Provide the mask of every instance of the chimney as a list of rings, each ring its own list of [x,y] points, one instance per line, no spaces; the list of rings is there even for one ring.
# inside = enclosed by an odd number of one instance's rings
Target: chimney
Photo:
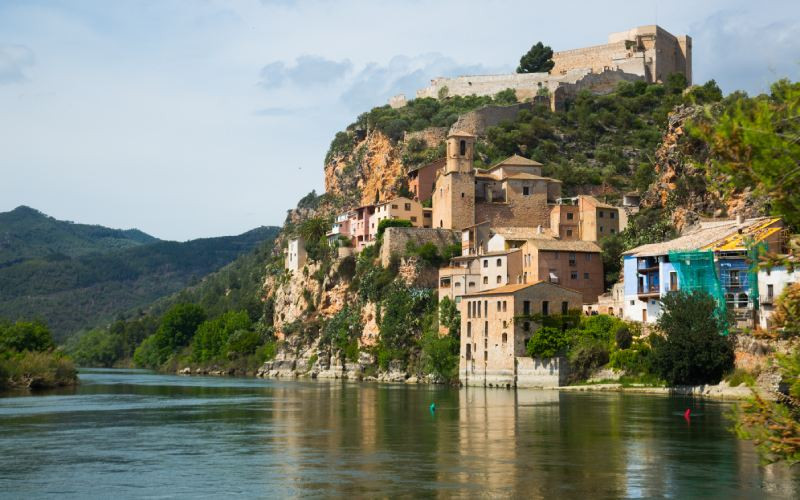
[[[744,215],[740,213],[741,214],[737,214],[736,219],[737,224],[740,225],[744,224],[745,220],[745,219]]]

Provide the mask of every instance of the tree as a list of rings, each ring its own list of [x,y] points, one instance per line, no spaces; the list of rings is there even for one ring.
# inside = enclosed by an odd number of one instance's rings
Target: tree
[[[792,283],[786,287],[777,300],[775,310],[773,317],[776,327],[782,330],[784,335],[793,337],[800,335],[800,283]]]
[[[717,384],[726,372],[730,371],[734,365],[734,340],[732,335],[721,335],[728,327],[728,319],[716,315],[717,303],[711,295],[700,291],[689,292],[681,291],[669,293],[661,299],[662,313],[658,321],[658,326],[664,337],[655,334],[651,336],[654,371],[670,385],[682,385]]]
[[[599,243],[603,251],[602,255],[604,274],[604,285],[607,290],[609,288],[618,281],[621,269],[621,255],[624,250],[622,238],[617,234],[613,234],[602,238]]]
[[[709,144],[711,156],[708,177],[715,180],[718,188],[725,194],[753,188],[754,194],[770,201],[773,213],[782,216],[787,223],[795,227],[800,226],[800,83],[793,83],[788,80],[781,80],[771,85],[771,94],[750,98],[741,94],[729,97],[720,105],[710,107],[705,116],[698,118],[689,129],[692,134]],[[699,91],[699,98],[704,99],[717,95],[713,88],[705,88]]]
[[[387,228],[392,227],[413,227],[413,223],[409,220],[403,219],[384,219],[379,222],[376,237],[381,238]]]
[[[538,358],[549,358],[565,354],[569,347],[569,336],[565,331],[559,328],[549,327],[540,327],[527,343],[527,352],[531,357]]]
[[[14,324],[6,323],[0,323],[0,351],[5,351],[12,350],[20,352],[24,351],[39,352],[49,350],[55,346],[51,332],[45,324],[39,321],[28,322],[22,321],[18,321]]]
[[[554,61],[552,60],[553,52],[549,46],[544,46],[540,40],[537,44],[533,45],[529,51],[521,57],[519,66],[516,71],[518,73],[526,73],[549,72],[554,66]]]

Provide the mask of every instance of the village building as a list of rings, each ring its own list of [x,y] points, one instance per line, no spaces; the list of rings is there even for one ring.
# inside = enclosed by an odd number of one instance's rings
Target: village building
[[[435,179],[437,172],[445,166],[446,158],[441,158],[430,163],[420,166],[409,171],[407,175],[408,186],[411,193],[416,201],[423,203],[430,200],[432,195]]]
[[[766,330],[773,327],[772,315],[775,311],[776,301],[778,297],[782,294],[786,286],[791,284],[800,282],[800,269],[788,270],[785,267],[782,266],[773,268],[759,269],[757,274],[758,286],[758,301],[760,306],[760,310],[758,326],[762,329]]]
[[[527,283],[539,281],[548,281],[580,292],[582,296],[582,302],[588,304],[595,303],[597,299],[604,291],[604,281],[602,257],[602,250],[595,242],[587,241],[572,241],[537,239],[528,239],[521,248],[523,259],[522,267],[523,273],[523,282]]]
[[[285,262],[285,268],[290,271],[297,272],[305,266],[307,261],[307,255],[305,247],[305,242],[301,236],[288,240]]]
[[[754,327],[760,323],[758,293],[760,286],[752,263],[757,251],[782,252],[787,236],[780,218],[761,217],[753,219],[717,220],[706,221],[677,238],[666,242],[643,245],[623,253],[624,318],[651,324],[656,322],[661,313],[660,299],[669,292],[681,290],[691,291],[698,290],[711,294],[728,311],[733,313],[736,327]]]
[[[420,202],[404,197],[398,197],[379,203],[375,205],[374,212],[370,217],[369,226],[370,237],[373,239],[377,236],[377,232],[381,221],[389,219],[399,219],[411,221],[412,227],[430,227],[425,225],[425,220],[423,208]]]
[[[521,250],[514,249],[491,251],[477,255],[466,255],[453,257],[450,266],[439,269],[439,299],[446,297],[459,303],[461,296],[470,293],[489,290],[509,284],[517,284],[522,283],[522,265]]]
[[[354,248],[359,252],[367,246],[374,244],[374,233],[371,232],[370,223],[372,216],[375,211],[375,206],[370,204],[356,208],[349,213],[349,227],[353,241]]]
[[[538,315],[562,314],[581,307],[582,297],[580,293],[549,282],[538,282],[526,284],[512,284],[485,291],[465,295],[460,302],[461,328],[459,379],[466,386],[492,386],[505,387],[537,384],[531,381],[521,381],[518,376],[518,366],[531,361],[526,352],[527,342],[540,326],[536,321]],[[558,373],[555,382],[545,376],[541,385],[558,385]]]
[[[352,233],[350,229],[350,223],[354,216],[351,212],[345,212],[338,215],[335,220],[330,231],[326,235],[329,243],[341,246],[341,241],[346,240],[352,243]]]
[[[569,198],[559,198],[551,210],[550,228],[553,233],[563,240],[575,240],[598,241],[604,237],[617,234],[625,228],[621,223],[621,209],[606,203],[601,202],[591,195],[580,195]]]
[[[478,221],[486,221],[493,227],[535,227],[540,225],[550,227],[550,206],[560,195],[561,181],[541,176],[541,164],[515,155],[483,171],[476,171],[473,166],[474,142],[476,137],[467,133],[455,131],[447,137],[447,155],[444,169],[438,171],[433,189],[432,205],[433,211],[433,227],[459,230],[472,226]]]
[[[594,310],[598,311],[601,314],[606,314],[621,318],[625,315],[623,311],[625,302],[624,289],[624,282],[618,282],[613,285],[610,291],[598,296],[598,300]]]

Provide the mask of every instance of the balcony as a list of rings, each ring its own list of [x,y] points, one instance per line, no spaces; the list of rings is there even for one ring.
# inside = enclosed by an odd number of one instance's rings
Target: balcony
[[[644,300],[651,298],[656,298],[660,296],[660,291],[658,282],[638,287],[638,293],[639,299]]]

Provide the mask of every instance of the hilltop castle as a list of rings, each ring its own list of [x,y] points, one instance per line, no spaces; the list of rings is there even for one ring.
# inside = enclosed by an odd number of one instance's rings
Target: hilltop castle
[[[692,39],[687,35],[675,36],[656,25],[648,25],[610,34],[606,44],[557,52],[553,54],[554,68],[548,73],[516,73],[501,75],[479,75],[432,79],[431,85],[416,92],[416,97],[440,98],[449,96],[492,95],[509,88],[514,89],[519,100],[547,97],[553,110],[561,109],[565,99],[583,90],[601,94],[612,92],[620,81],[644,80],[649,83],[664,82],[670,74],[677,73],[684,75],[689,84],[692,80]],[[405,97],[401,95],[390,99],[389,104],[394,107],[405,106]]]

